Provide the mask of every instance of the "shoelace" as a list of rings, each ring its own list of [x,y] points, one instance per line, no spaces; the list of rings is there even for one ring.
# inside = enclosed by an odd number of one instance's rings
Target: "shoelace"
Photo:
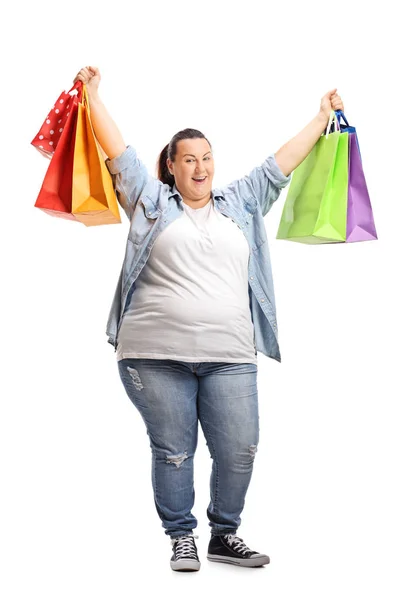
[[[226,534],[224,537],[228,543],[233,549],[235,551],[242,554],[245,554],[249,552],[252,552],[243,541],[243,539],[233,534]]]
[[[171,539],[172,546],[176,545],[174,549],[176,558],[178,560],[182,558],[191,558],[198,559],[197,555],[196,550],[194,543],[194,538],[198,539],[198,536],[191,534],[192,535],[183,536],[177,539]]]

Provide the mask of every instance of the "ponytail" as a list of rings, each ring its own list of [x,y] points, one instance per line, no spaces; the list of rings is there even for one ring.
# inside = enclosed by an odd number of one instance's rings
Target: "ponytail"
[[[171,174],[168,168],[167,163],[169,144],[167,144],[163,149],[160,154],[158,161],[157,175],[158,179],[162,181],[162,183],[166,183],[172,188],[175,182],[174,175]]]

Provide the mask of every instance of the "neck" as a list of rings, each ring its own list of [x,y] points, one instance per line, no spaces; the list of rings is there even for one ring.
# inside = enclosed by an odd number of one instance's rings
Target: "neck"
[[[209,194],[207,198],[207,196],[198,200],[189,199],[183,196],[182,195],[183,200],[186,204],[192,208],[197,209],[204,207],[210,200],[213,197]]]

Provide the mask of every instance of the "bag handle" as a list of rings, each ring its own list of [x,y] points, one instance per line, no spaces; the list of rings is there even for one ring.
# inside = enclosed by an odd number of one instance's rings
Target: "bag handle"
[[[82,98],[82,85],[83,85],[81,80],[77,80],[76,82],[71,88],[68,92],[71,96],[72,95],[71,92],[76,89],[77,89],[77,97],[80,102]]]
[[[334,112],[337,116],[339,125],[340,127],[340,120],[342,117],[347,127],[351,127],[350,126],[345,116],[343,111],[339,110]]]
[[[342,112],[340,111],[336,111],[332,110],[330,116],[327,128],[326,129],[326,135],[325,137],[327,138],[330,132],[332,121],[334,121],[335,125],[335,131],[339,131],[340,133],[340,126],[337,114],[337,112]]]
[[[82,89],[82,103],[84,104],[89,116],[90,116],[90,107],[88,94],[87,89],[85,84],[83,84]]]
[[[342,110],[338,110],[336,111],[332,111],[327,128],[326,133],[326,137],[327,137],[330,131],[331,125],[334,120],[335,124],[335,131],[337,131],[341,132],[342,130],[342,126],[343,126],[340,122],[341,119],[343,119],[345,123],[345,126],[350,129],[351,132],[354,129],[349,124]]]

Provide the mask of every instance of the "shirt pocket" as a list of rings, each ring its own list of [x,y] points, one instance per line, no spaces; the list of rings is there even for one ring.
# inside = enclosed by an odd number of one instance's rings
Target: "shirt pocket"
[[[258,205],[258,203],[257,199],[253,196],[247,196],[244,202],[245,208],[250,217],[252,218],[257,209]],[[251,219],[247,218],[247,222]]]
[[[139,199],[132,216],[128,238],[136,246],[142,245],[148,238],[161,212],[157,205],[151,197],[147,195],[143,195]]]

